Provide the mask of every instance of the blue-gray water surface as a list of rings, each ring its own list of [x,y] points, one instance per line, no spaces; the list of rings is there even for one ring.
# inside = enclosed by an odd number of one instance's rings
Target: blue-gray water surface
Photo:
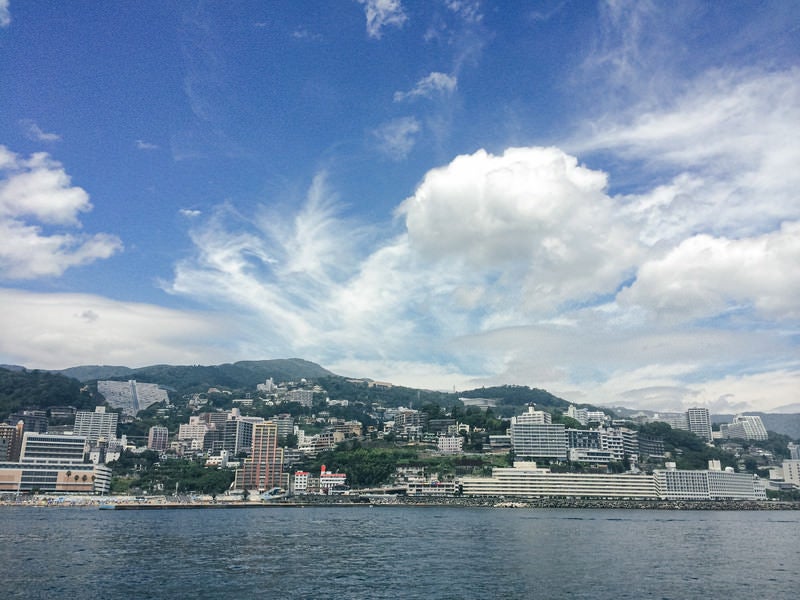
[[[326,507],[217,510],[105,511],[87,508],[0,507],[0,573],[3,598],[125,599],[130,598],[488,598],[519,599],[588,598],[595,600],[628,598],[687,599],[797,598],[800,557],[800,512],[753,512],[434,508],[400,507]]]

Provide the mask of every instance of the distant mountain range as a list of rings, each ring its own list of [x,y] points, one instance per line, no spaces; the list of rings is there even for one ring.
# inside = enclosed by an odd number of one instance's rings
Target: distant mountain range
[[[166,387],[184,391],[205,391],[210,387],[223,387],[231,388],[254,387],[272,377],[276,383],[282,381],[297,381],[335,375],[328,370],[315,363],[297,358],[254,361],[243,361],[212,366],[193,365],[189,366],[156,365],[133,369],[122,366],[78,366],[53,372],[77,379],[82,382],[110,379],[132,379],[144,382],[158,383]]]
[[[343,378],[315,363],[297,358],[253,361],[242,361],[211,366],[195,365],[178,366],[170,365],[155,365],[139,368],[131,368],[123,366],[88,365],[53,371],[29,371],[19,365],[0,365],[7,375],[0,377],[0,413],[6,413],[22,407],[25,397],[37,399],[30,405],[44,405],[47,394],[39,398],[46,389],[58,389],[59,394],[52,394],[53,404],[80,404],[83,398],[68,399],[73,394],[79,393],[57,375],[84,383],[100,380],[136,380],[141,382],[156,383],[168,389],[182,393],[204,392],[213,387],[233,389],[251,389],[270,378],[277,382],[332,378],[344,382]],[[521,386],[500,386],[460,392],[457,396],[495,398],[502,399],[502,405],[521,406],[533,402],[540,408],[564,410],[570,403],[545,391]],[[391,390],[372,390],[369,396],[374,400],[388,400],[392,406],[398,402],[409,405],[414,399],[448,405],[457,400],[451,394],[397,387]],[[762,419],[767,430],[786,435],[794,439],[800,439],[800,414],[784,414],[756,412]],[[714,423],[730,423],[734,415],[711,415]],[[620,416],[627,416],[639,411],[614,406],[613,411]],[[29,374],[40,373],[47,375],[49,379],[23,377],[25,372]]]

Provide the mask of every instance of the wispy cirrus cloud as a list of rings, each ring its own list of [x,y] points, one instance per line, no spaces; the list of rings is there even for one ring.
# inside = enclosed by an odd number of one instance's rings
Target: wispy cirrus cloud
[[[72,184],[62,165],[45,153],[38,153],[24,159],[0,145],[0,247],[0,277],[8,279],[32,279],[45,276],[59,276],[69,268],[108,258],[123,248],[118,236],[101,233],[92,235],[71,233],[70,229],[80,228],[79,214],[92,209],[88,194],[83,189]]]
[[[402,117],[387,122],[372,131],[372,135],[377,142],[379,150],[390,159],[398,161],[407,157],[415,145],[417,136],[423,127],[415,117]]]
[[[136,148],[140,150],[158,150],[159,146],[156,144],[139,139],[138,138],[135,142]]]
[[[418,81],[414,88],[406,92],[397,91],[394,95],[394,102],[400,102],[417,98],[431,98],[440,95],[444,95],[453,93],[457,86],[457,77],[439,72],[432,72]]]
[[[369,37],[380,39],[384,28],[389,26],[400,27],[406,22],[408,18],[404,11],[402,4],[400,0],[357,0],[360,4],[364,5],[366,16],[366,26]]]
[[[10,25],[11,21],[11,17],[9,8],[10,0],[0,0],[0,27],[6,27]]]
[[[61,141],[61,136],[58,134],[50,132],[46,132],[39,127],[35,122],[29,119],[25,119],[20,122],[24,129],[26,137],[34,141],[47,142]]]

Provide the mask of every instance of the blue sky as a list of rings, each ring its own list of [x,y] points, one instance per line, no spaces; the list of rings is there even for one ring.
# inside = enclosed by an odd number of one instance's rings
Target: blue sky
[[[800,42],[800,4],[789,2],[509,2],[388,0],[78,3],[0,0],[0,362],[61,369],[80,364],[200,364],[300,356],[339,373],[440,390],[509,383],[540,387],[577,402],[668,410],[700,405],[719,411],[800,410],[800,196]]]

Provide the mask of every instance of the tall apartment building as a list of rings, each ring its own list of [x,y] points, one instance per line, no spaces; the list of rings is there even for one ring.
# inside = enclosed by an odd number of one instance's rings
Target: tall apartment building
[[[518,416],[512,417],[510,431],[511,441],[515,456],[521,458],[530,458],[549,459],[563,461],[567,460],[567,441],[564,424],[551,424],[551,415],[543,411],[537,411],[533,407],[529,407],[527,412]]]
[[[254,426],[258,423],[264,422],[264,419],[259,417],[240,417],[233,413],[230,419],[226,422],[223,437],[223,449],[228,451],[232,456],[236,456],[242,452],[249,453],[252,447]]]
[[[118,420],[118,414],[113,412],[106,412],[106,407],[102,406],[97,406],[93,412],[87,411],[77,411],[75,415],[75,422],[73,430],[75,435],[86,437],[90,444],[96,443],[101,437],[108,441],[115,440],[116,436]]]
[[[719,427],[723,437],[737,439],[768,440],[768,434],[760,417],[753,415],[736,415],[731,424],[723,424]]]
[[[263,492],[282,485],[283,450],[278,447],[278,434],[277,425],[269,420],[253,424],[253,439],[251,449],[251,456],[243,461],[241,468],[236,471],[235,487],[239,489],[256,490]]]
[[[202,448],[205,435],[210,428],[209,424],[201,420],[199,416],[189,416],[189,423],[180,424],[177,439],[186,441],[191,440],[195,440],[200,448]]]
[[[280,414],[270,419],[278,426],[278,436],[285,439],[288,436],[294,434],[294,418],[289,414]]]
[[[0,462],[8,461],[13,462],[19,461],[22,441],[24,430],[23,422],[19,422],[15,425],[5,424],[0,424]]]
[[[165,451],[169,446],[169,431],[167,427],[157,425],[150,427],[148,434],[148,441],[147,445],[148,449],[158,451]]]
[[[712,434],[710,414],[707,408],[691,408],[686,411],[687,422],[689,431],[693,433],[697,436],[709,442],[712,440]]]

